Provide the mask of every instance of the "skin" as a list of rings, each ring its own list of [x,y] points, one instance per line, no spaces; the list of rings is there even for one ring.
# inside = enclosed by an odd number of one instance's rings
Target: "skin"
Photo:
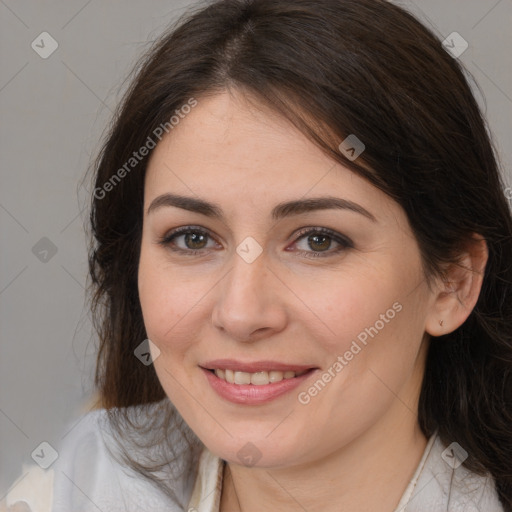
[[[198,105],[156,146],[148,165],[144,194],[144,218],[139,271],[139,294],[148,336],[161,352],[154,362],[159,381],[181,415],[210,451],[228,462],[221,500],[221,511],[302,510],[314,511],[365,510],[393,511],[415,471],[427,443],[418,426],[416,412],[429,337],[452,331],[465,320],[477,300],[486,253],[480,244],[480,253],[468,253],[463,261],[474,273],[454,269],[447,283],[435,278],[429,288],[422,267],[419,250],[402,207],[382,192],[330,158],[282,118],[236,91],[198,99]],[[266,359],[321,368],[297,389],[263,405],[234,404],[216,395],[198,365],[219,357],[249,361]],[[357,335],[374,324],[397,302],[403,307],[306,406],[298,402],[298,393],[305,390],[347,350]],[[271,209],[282,201],[332,195],[355,202],[373,215],[374,221],[355,211],[334,209],[309,212],[276,221],[270,218]],[[224,211],[223,221],[170,205],[147,211],[154,198],[168,192],[213,201]],[[176,228],[189,225],[203,228],[211,237],[187,245],[183,235],[165,246],[157,242]],[[325,227],[350,239],[354,246],[342,248],[332,237],[318,242],[296,234],[303,227]],[[248,236],[253,237],[264,251],[250,264],[238,255],[235,248]],[[262,456],[253,467],[243,466],[236,453],[250,441]],[[203,252],[190,256],[171,251],[173,247]]]

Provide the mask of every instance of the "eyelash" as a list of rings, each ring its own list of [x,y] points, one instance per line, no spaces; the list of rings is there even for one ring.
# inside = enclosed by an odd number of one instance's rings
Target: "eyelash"
[[[297,234],[297,237],[294,242],[295,243],[309,235],[314,234],[326,235],[331,238],[341,246],[336,249],[327,251],[297,251],[299,255],[305,256],[307,258],[320,258],[333,256],[345,250],[353,247],[352,241],[346,237],[327,228],[318,227],[312,228],[302,228]],[[172,242],[178,237],[187,234],[194,233],[206,236],[212,238],[208,232],[201,228],[192,226],[184,226],[173,231],[158,240],[158,244],[168,248],[174,252],[188,256],[194,256],[204,254],[205,249],[193,250],[195,249],[184,249],[172,247]]]

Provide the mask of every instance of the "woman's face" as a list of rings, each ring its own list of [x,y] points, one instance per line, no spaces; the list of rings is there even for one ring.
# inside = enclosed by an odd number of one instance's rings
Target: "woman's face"
[[[386,432],[405,422],[414,422],[425,358],[425,325],[435,302],[423,274],[419,251],[403,209],[380,190],[329,158],[284,120],[265,110],[252,107],[240,97],[225,93],[202,99],[157,145],[149,163],[144,189],[144,220],[138,281],[141,305],[148,337],[156,347],[154,366],[164,390],[190,427],[212,452],[229,461],[265,467],[287,467],[328,455],[375,430]],[[337,201],[337,207],[323,204],[326,199]],[[205,368],[218,368],[220,377]],[[170,195],[189,198],[179,202]],[[188,229],[172,236],[177,229]],[[303,376],[292,376],[309,369]]]

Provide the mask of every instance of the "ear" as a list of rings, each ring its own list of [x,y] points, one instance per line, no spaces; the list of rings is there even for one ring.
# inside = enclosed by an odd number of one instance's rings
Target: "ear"
[[[486,265],[488,260],[488,249],[486,241],[481,235],[473,234],[460,256],[459,262],[450,264],[444,269],[443,277],[438,278],[435,290],[434,303],[427,317],[425,328],[426,332],[432,336],[441,336],[454,331],[464,323],[476,305],[481,289]]]

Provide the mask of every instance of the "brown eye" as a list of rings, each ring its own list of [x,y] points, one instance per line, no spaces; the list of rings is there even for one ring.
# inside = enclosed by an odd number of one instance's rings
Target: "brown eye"
[[[315,251],[324,251],[330,248],[332,241],[329,236],[325,235],[310,235],[307,239],[309,247]]]
[[[164,236],[158,243],[176,252],[191,255],[200,254],[205,252],[214,246],[207,246],[209,240],[214,241],[207,231],[189,226],[185,227],[179,228]]]
[[[353,247],[351,240],[340,234],[325,228],[307,228],[299,233],[300,236],[296,239],[295,245],[296,244],[304,239],[305,243],[302,250],[296,251],[300,254],[310,258],[325,257],[333,255]],[[332,246],[333,242],[339,246],[333,250],[329,250]]]
[[[192,249],[201,249],[205,247],[205,243],[207,239],[207,235],[202,234],[193,232],[194,233],[188,233],[184,234],[184,242],[187,248]]]

